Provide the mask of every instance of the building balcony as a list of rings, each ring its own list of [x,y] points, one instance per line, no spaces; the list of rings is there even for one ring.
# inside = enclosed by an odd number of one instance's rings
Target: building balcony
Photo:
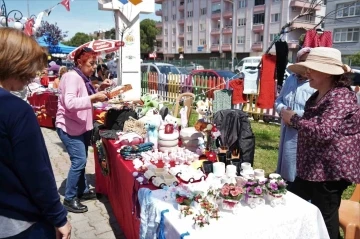
[[[163,40],[163,35],[162,34],[158,34],[157,36],[156,34],[156,40]]]
[[[178,20],[178,24],[184,24],[185,22],[184,18]]]
[[[291,49],[298,49],[299,47],[299,41],[297,40],[289,40],[287,41],[288,45],[288,48]]]
[[[254,51],[262,51],[263,49],[263,43],[261,42],[255,42],[254,44],[253,42],[251,49]]]
[[[304,7],[305,8],[314,8],[311,5],[310,1],[304,0],[293,0],[290,2],[290,6],[293,7],[295,7],[300,8],[300,9]],[[317,11],[320,11],[321,9],[321,4],[317,5],[314,9]]]
[[[212,12],[211,17],[211,19],[216,20],[220,19],[221,17],[221,12]]]
[[[214,3],[221,2],[221,0],[213,0],[210,2]]]
[[[185,7],[183,2],[183,4],[180,3],[180,5],[178,9],[180,11],[184,11]]]
[[[231,43],[226,43],[222,44],[222,48],[221,46],[222,51],[231,51]]]
[[[265,5],[257,5],[259,6],[254,6],[253,11],[254,12],[265,12]]]
[[[163,48],[162,47],[158,47],[157,49],[157,53],[163,53]]]
[[[158,28],[162,28],[163,24],[161,21],[157,21],[159,22],[156,22],[156,27]]]
[[[212,28],[211,31],[211,35],[219,35],[221,31],[220,32],[220,28]]]
[[[255,24],[257,25],[253,25],[252,30],[254,32],[260,32],[264,31],[264,24]]]
[[[219,49],[219,44],[212,44],[210,48],[210,51],[214,52],[218,52],[220,48]]]
[[[163,0],[155,0],[155,3],[158,4],[162,4]]]
[[[230,27],[225,27],[222,29],[222,33],[225,34],[232,34],[232,26],[228,26]]]
[[[298,28],[309,29],[315,28],[314,27],[318,24],[313,21],[309,21],[298,19],[299,20],[295,20],[293,24],[292,23],[291,27],[296,29]]]
[[[225,10],[223,14],[223,17],[226,18],[231,18],[233,15],[233,10],[231,9],[227,9],[229,10]]]
[[[180,32],[178,35],[179,38],[184,38],[184,32]]]
[[[162,16],[162,10],[160,9],[156,11],[155,14],[157,16]]]

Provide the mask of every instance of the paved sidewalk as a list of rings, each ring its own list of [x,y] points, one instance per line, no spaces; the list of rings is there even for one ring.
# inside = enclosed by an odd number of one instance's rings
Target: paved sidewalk
[[[98,200],[85,201],[84,203],[88,208],[88,212],[81,214],[69,213],[68,218],[72,226],[72,239],[125,239],[125,237],[118,225],[112,211],[111,206],[107,198],[104,196]],[[64,192],[68,171],[70,167],[70,161],[68,155],[55,130],[42,128],[42,131],[49,154],[56,181],[59,191],[61,199],[62,201],[64,198]],[[93,187],[95,186],[95,176],[94,159],[92,149],[90,147],[86,173],[89,184]]]

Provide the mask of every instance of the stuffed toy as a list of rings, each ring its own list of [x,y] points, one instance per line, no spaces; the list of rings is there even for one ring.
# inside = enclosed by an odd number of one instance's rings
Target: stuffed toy
[[[187,118],[188,107],[186,106],[184,107],[180,110],[181,126],[182,129],[187,127],[188,123],[188,116]]]
[[[173,126],[174,130],[177,130],[178,129],[179,119],[169,114],[165,117],[165,119],[162,123],[159,129],[162,130],[166,128],[164,127],[168,124],[174,125]]]
[[[147,129],[147,137],[146,142],[150,142],[154,144],[153,148],[156,149],[158,148],[158,132],[161,122],[158,117],[152,117],[152,119],[148,121],[146,125],[145,126]],[[160,116],[159,116],[160,118],[162,117]]]
[[[211,103],[208,99],[204,100],[206,101],[200,100],[195,104],[197,105],[196,112],[197,112],[199,117],[198,119],[206,122],[208,121],[211,115]]]
[[[151,95],[147,94],[140,98],[143,103],[143,108],[140,114],[143,116],[144,115],[152,108],[154,108],[158,109],[159,105],[158,98],[157,96],[155,97]]]

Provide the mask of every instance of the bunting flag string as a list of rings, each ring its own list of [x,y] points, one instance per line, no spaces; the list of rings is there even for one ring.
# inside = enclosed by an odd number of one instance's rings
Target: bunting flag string
[[[58,4],[61,4],[65,7],[67,11],[70,11],[70,0],[63,0]]]

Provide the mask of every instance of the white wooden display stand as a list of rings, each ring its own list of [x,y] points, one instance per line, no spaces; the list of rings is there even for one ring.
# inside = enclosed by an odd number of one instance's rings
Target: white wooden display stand
[[[136,5],[129,2],[124,5],[118,0],[98,0],[98,10],[110,11],[114,12],[115,21],[116,39],[121,41],[121,34],[124,33],[123,38],[125,45],[122,49],[122,54],[120,48],[118,56],[122,56],[122,67],[119,59],[117,66],[118,78],[117,76],[117,85],[131,84],[133,89],[131,93],[134,98],[140,98],[141,94],[141,72],[140,67],[141,63],[140,40],[140,25],[139,14],[149,14],[155,12],[155,0],[146,0]]]

